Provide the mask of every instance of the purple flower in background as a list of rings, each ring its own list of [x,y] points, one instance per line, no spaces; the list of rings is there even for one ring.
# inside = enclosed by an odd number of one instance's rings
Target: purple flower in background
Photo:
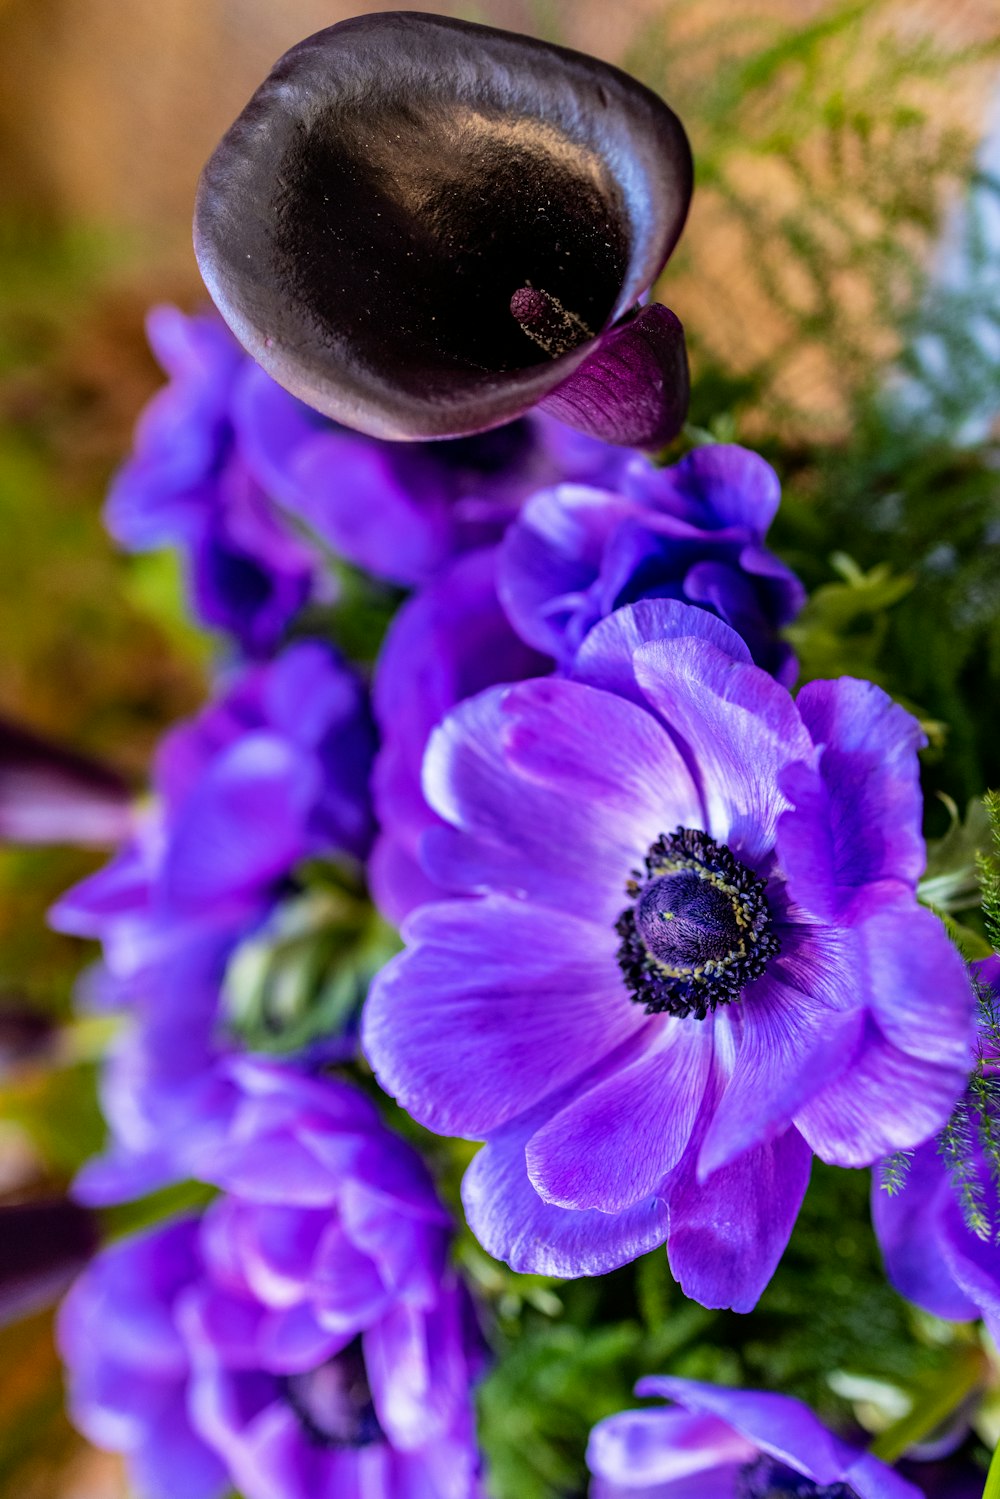
[[[188,317],[166,306],[150,315],[150,338],[171,382],[151,402],[139,424],[135,454],[120,472],[112,489],[106,518],[115,539],[132,551],[179,543],[187,552],[195,605],[200,618],[235,635],[250,653],[268,653],[318,584],[316,551],[300,538],[305,530],[337,555],[381,578],[406,586],[427,582],[454,554],[497,541],[524,500],[538,488],[564,481],[613,484],[631,455],[537,414],[487,433],[453,441],[399,445],[367,438],[324,419],[292,397],[241,351],[217,316]]]
[[[459,557],[430,585],[405,602],[392,623],[376,666],[373,700],[381,741],[373,775],[373,792],[380,831],[368,866],[372,895],[387,918],[397,923],[415,906],[442,893],[420,869],[419,846],[426,830],[442,823],[424,796],[421,779],[424,752],[431,732],[453,706],[486,687],[543,673],[548,663],[514,633],[497,599],[495,548]]]
[[[104,1102],[119,1148],[110,1159],[87,1167],[81,1193],[94,1202],[128,1196],[184,1173],[187,1149],[202,1127],[214,1128],[218,1082],[213,1068],[226,1039],[220,1035],[219,994],[228,961],[238,943],[265,920],[302,859],[319,856],[363,860],[373,836],[368,784],[375,741],[362,683],[327,645],[308,640],[291,646],[271,663],[239,669],[201,714],[171,731],[161,744],[153,777],[157,800],[135,834],[108,866],[63,896],[50,913],[55,928],[102,941],[104,969],[97,997],[104,1007],[132,1006],[138,1023],[118,1044],[105,1075]]]
[[[263,487],[333,552],[381,579],[408,587],[429,582],[454,555],[497,542],[525,499],[537,489],[563,480],[613,485],[631,455],[571,429],[550,417],[531,415],[489,432],[448,441],[402,444],[371,439],[321,419],[293,399],[247,359],[236,416],[242,449]]]
[[[141,551],[177,544],[185,551],[191,596],[199,619],[234,636],[250,655],[269,654],[313,590],[316,559],[274,505],[249,465],[234,423],[234,410],[249,362],[216,316],[187,317],[172,307],[157,308],[149,315],[149,343],[170,381],[146,407],[137,427],[133,455],[118,473],[109,496],[105,519],[114,538],[128,550]]]
[[[468,1499],[480,1493],[470,1391],[484,1354],[467,1293],[446,1266],[449,1226],[418,1156],[382,1126],[372,1106],[354,1090],[334,1080],[310,1081],[270,1065],[243,1063],[233,1068],[235,1103],[226,1132],[205,1160],[207,1178],[228,1189],[198,1221],[176,1223],[113,1246],[83,1275],[63,1306],[59,1342],[69,1370],[71,1410],[82,1430],[99,1445],[127,1452],[137,1484],[149,1499],[207,1499],[235,1485],[250,1499],[322,1499],[361,1491],[375,1499]]]
[[[964,1321],[982,1317],[995,1340],[1000,1339],[1000,1205],[995,1164],[985,1158],[981,1129],[995,1132],[997,1120],[987,1101],[988,1119],[983,1117],[984,1098],[970,1092],[962,1106],[969,1127],[961,1132],[962,1181],[958,1183],[948,1149],[937,1138],[920,1145],[905,1166],[901,1187],[890,1193],[874,1176],[871,1213],[890,1281],[904,1297],[945,1320]],[[1000,958],[994,957],[972,965],[978,983],[1000,993]],[[987,1076],[994,1079],[1000,1060],[988,1035],[980,1039],[980,1054]],[[967,1200],[964,1209],[959,1192],[964,1185]],[[971,1072],[975,1059],[971,1049],[967,1064]]]
[[[193,719],[170,731],[160,745],[153,774],[157,803],[136,835],[106,868],[65,895],[52,910],[56,928],[103,941],[105,963],[117,980],[140,979],[152,970],[187,958],[192,949],[225,950],[267,912],[298,860],[315,855],[366,857],[372,830],[367,786],[375,743],[362,683],[330,647],[315,640],[295,643],[269,665],[245,667],[227,679],[218,697]]]
[[[792,650],[779,639],[780,628],[795,617],[806,597],[799,581],[763,544],[780,500],[780,486],[774,470],[758,454],[734,445],[699,447],[674,466],[659,470],[640,456],[633,459],[612,488],[568,484],[534,495],[511,526],[502,545],[499,588],[506,611],[521,636],[568,669],[589,629],[617,608],[644,598],[673,598],[711,610],[743,636],[755,662],[790,687],[797,669]]]
[[[241,342],[281,385],[340,422],[383,439],[463,437],[509,422],[540,402],[579,429],[622,444],[659,448],[679,432],[688,406],[688,374],[682,327],[668,308],[638,306],[666,263],[683,228],[692,186],[692,158],[681,123],[664,102],[635,80],[595,59],[532,39],[439,16],[391,12],[352,18],[304,40],[282,57],[217,147],[201,176],[195,215],[195,254],[210,294]]]
[[[67,1370],[69,1407],[74,1422],[95,1446],[126,1454],[133,1483],[144,1499],[222,1499],[229,1485],[223,1465],[192,1427],[186,1400],[190,1361],[174,1316],[177,1299],[199,1273],[198,1232],[196,1223],[184,1220],[120,1242],[103,1251],[77,1281],[61,1308],[58,1325],[59,1349]]]
[[[432,737],[424,767],[424,791],[446,825],[425,833],[421,861],[441,887],[471,897],[422,907],[403,926],[408,947],[377,978],[363,1015],[363,1044],[382,1085],[428,1128],[489,1142],[468,1170],[463,1191],[469,1223],[486,1248],[518,1270],[562,1275],[599,1274],[667,1241],[671,1268],[688,1295],[710,1306],[753,1307],[782,1253],[806,1187],[811,1156],[854,1167],[928,1138],[946,1119],[965,1082],[974,1000],[964,966],[937,919],[915,903],[915,885],[924,865],[916,722],[874,685],[850,679],[808,684],[797,700],[751,661],[742,639],[708,612],[667,600],[620,609],[584,640],[573,680],[543,679],[486,691],[456,708]]]
[[[593,1477],[589,1499],[920,1499],[920,1491],[877,1459],[834,1436],[807,1407],[796,1400],[776,1394],[720,1388],[679,1378],[655,1376],[642,1379],[636,1387],[638,1396],[668,1398],[674,1405],[622,1412],[600,1422],[592,1431],[586,1457]]]

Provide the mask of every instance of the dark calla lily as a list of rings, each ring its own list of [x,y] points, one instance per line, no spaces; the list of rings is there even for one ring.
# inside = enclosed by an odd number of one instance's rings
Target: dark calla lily
[[[112,846],[126,836],[132,825],[131,797],[127,785],[114,771],[99,762],[69,750],[8,719],[0,718],[0,841],[19,844],[73,844],[98,847]]]
[[[414,439],[461,436],[502,424],[536,405],[609,441],[655,448],[677,433],[687,408],[687,368],[681,324],[665,307],[636,308],[671,254],[684,223],[693,182],[689,147],[678,117],[651,91],[608,64],[526,37],[427,14],[388,12],[351,19],[308,38],[283,56],[216,149],[202,175],[195,217],[195,247],[204,280],[228,324],[250,353],[284,387],[333,419],[379,438]]]
[[[98,1246],[97,1219],[89,1210],[64,1197],[47,1197],[34,1200],[0,1203],[0,1327],[40,1310],[58,1300],[89,1260]]]

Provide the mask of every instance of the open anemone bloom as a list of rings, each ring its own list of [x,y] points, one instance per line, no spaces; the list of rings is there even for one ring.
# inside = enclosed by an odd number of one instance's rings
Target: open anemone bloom
[[[431,1130],[487,1141],[464,1179],[466,1216],[486,1249],[518,1270],[562,1275],[599,1274],[667,1241],[671,1269],[689,1296],[711,1306],[753,1307],[784,1249],[805,1190],[813,1150],[829,1162],[856,1167],[930,1136],[946,1119],[965,1082],[974,1002],[966,970],[936,917],[916,904],[915,886],[924,864],[915,721],[874,685],[850,679],[809,684],[797,699],[750,660],[744,641],[708,612],[667,600],[619,610],[586,637],[571,681],[551,677],[487,691],[459,706],[432,736],[423,771],[427,800],[446,825],[425,833],[420,859],[430,878],[468,897],[420,907],[403,926],[408,947],[376,979],[362,1019],[363,1044],[382,1085]]]
[[[778,633],[800,611],[806,595],[799,581],[763,543],[780,501],[780,484],[772,467],[756,454],[739,446],[719,444],[698,448],[672,467],[658,469],[642,457],[633,458],[613,486],[568,484],[534,495],[511,525],[502,544],[499,587],[504,606],[520,636],[568,669],[588,630],[615,609],[643,598],[674,598],[707,608],[731,625],[744,639],[755,662],[790,687],[798,671],[794,655]]]
[[[635,1392],[642,1397],[663,1397],[675,1403],[670,1406],[628,1411],[602,1420],[592,1431],[586,1457],[593,1477],[589,1499],[920,1499],[921,1491],[877,1459],[836,1437],[798,1400],[770,1393],[719,1388],[679,1378],[655,1376],[640,1380]]]
[[[379,1499],[469,1499],[480,1494],[470,1385],[482,1366],[483,1350],[466,1291],[446,1267],[449,1225],[420,1161],[408,1146],[385,1130],[365,1098],[339,1082],[298,1079],[276,1068],[246,1064],[238,1079],[240,1097],[225,1145],[215,1157],[213,1178],[231,1186],[199,1220],[179,1221],[115,1244],[82,1275],[63,1306],[59,1330],[74,1420],[97,1445],[125,1453],[143,1499],[219,1499],[234,1486],[251,1499],[333,1499],[361,1493]]]
[[[422,870],[418,853],[425,832],[442,823],[425,798],[421,780],[424,752],[433,729],[457,703],[496,683],[516,681],[545,673],[548,662],[515,634],[496,594],[497,553],[494,547],[456,558],[431,585],[411,596],[394,618],[377,661],[373,686],[373,704],[381,739],[371,781],[379,829],[367,870],[373,897],[386,918],[398,924],[416,905],[440,897],[440,890]]]
[[[691,156],[681,124],[665,104],[643,86],[602,62],[536,40],[432,15],[387,11],[345,21],[301,42],[281,59],[213,153],[202,176],[195,215],[195,249],[208,290],[241,343],[277,381],[310,405],[350,427],[392,440],[463,436],[508,422],[538,403],[563,420],[610,441],[657,448],[677,433],[684,419],[688,392],[683,334],[675,315],[659,305],[636,310],[679,239],[692,189]]]
[[[1000,1202],[995,1165],[985,1157],[982,1134],[996,1135],[995,1099],[971,1093],[964,1102],[966,1127],[962,1132],[962,1169],[958,1173],[946,1147],[936,1138],[921,1145],[906,1164],[902,1185],[891,1193],[875,1177],[872,1194],[872,1216],[889,1279],[901,1295],[935,1315],[954,1322],[982,1318],[995,1341],[1000,1342]],[[972,965],[978,982],[1000,995],[1000,958],[994,957]],[[994,1081],[1000,1060],[984,1036],[980,1044],[980,1061]],[[976,1059],[970,1049],[969,1070]],[[983,1118],[984,1102],[990,1117]]]
[[[169,380],[141,413],[132,454],[114,478],[106,510],[106,524],[117,542],[129,550],[144,551],[174,544],[183,549],[193,607],[203,623],[232,635],[249,655],[267,655],[277,646],[288,624],[318,586],[317,560],[272,502],[248,461],[234,420],[249,361],[215,316],[190,317],[166,305],[152,310],[147,323],[150,345]]]

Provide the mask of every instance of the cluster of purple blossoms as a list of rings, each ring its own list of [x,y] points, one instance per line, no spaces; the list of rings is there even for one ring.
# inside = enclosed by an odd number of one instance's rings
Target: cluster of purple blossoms
[[[111,1157],[87,1167],[81,1187],[92,1200],[107,1200],[148,1190],[185,1173],[184,1153],[197,1142],[201,1122],[211,1129],[219,1086],[216,1063],[228,1046],[218,1000],[227,964],[239,942],[263,923],[292,882],[297,864],[309,857],[364,859],[373,836],[368,787],[374,739],[363,683],[324,642],[301,640],[266,665],[244,666],[231,674],[214,700],[194,719],[173,729],[161,743],[154,771],[155,800],[109,865],[61,898],[50,915],[57,929],[101,940],[104,963],[89,987],[93,1000],[106,1007],[128,1006],[136,1022],[124,1033],[106,1071],[102,1096],[118,1147]]]
[[[424,905],[403,926],[408,948],[380,973],[363,1015],[363,1043],[381,1084],[429,1129],[488,1142],[465,1176],[467,1219],[485,1247],[518,1270],[567,1275],[602,1273],[663,1242],[683,1290],[704,1304],[750,1310],[775,1269],[799,1210],[814,1152],[831,1163],[857,1167],[926,1140],[946,1119],[967,1077],[974,999],[965,967],[939,922],[914,897],[923,862],[917,723],[874,685],[849,679],[808,684],[796,698],[751,661],[744,641],[708,612],[668,600],[621,609],[587,635],[569,679],[547,678],[486,691],[460,705],[433,734],[424,767],[424,792],[443,824],[424,834],[421,861],[428,876],[463,898]]]
[[[79,1279],[61,1309],[59,1331],[74,1419],[97,1445],[126,1453],[134,1480],[147,1499],[220,1499],[235,1485],[250,1499],[331,1499],[362,1494],[373,1499],[476,1499],[480,1491],[470,1392],[483,1363],[483,1347],[469,1297],[447,1265],[449,1225],[418,1156],[382,1126],[372,1105],[358,1091],[330,1078],[311,1080],[271,1065],[243,1061],[230,1065],[228,1115],[199,1162],[201,1177],[223,1190],[200,1217],[171,1221],[105,1249]]]

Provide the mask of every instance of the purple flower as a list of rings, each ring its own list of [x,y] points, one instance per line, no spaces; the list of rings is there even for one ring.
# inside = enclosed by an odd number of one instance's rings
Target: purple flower
[[[662,447],[682,426],[689,394],[681,323],[662,306],[638,307],[677,244],[693,186],[690,151],[680,122],[660,98],[613,67],[537,40],[437,16],[390,12],[353,18],[306,39],[282,57],[213,153],[201,178],[195,216],[195,250],[210,294],[241,342],[280,384],[341,423],[384,439],[459,437],[501,425],[541,402],[581,430],[627,445]]]
[[[235,412],[250,363],[216,316],[187,317],[172,307],[160,307],[149,314],[149,341],[170,382],[144,410],[137,428],[133,455],[118,473],[109,496],[106,517],[112,536],[128,550],[144,551],[168,544],[184,548],[196,614],[207,624],[232,634],[250,655],[269,654],[313,589],[316,559],[277,510],[249,464],[235,424]],[[285,403],[294,409],[299,404],[285,395]]]
[[[313,1499],[362,1491],[376,1499],[470,1499],[479,1492],[470,1389],[483,1359],[467,1293],[447,1267],[448,1223],[418,1156],[382,1127],[372,1106],[354,1090],[334,1080],[310,1081],[269,1065],[242,1063],[232,1069],[236,1100],[227,1130],[204,1160],[206,1178],[227,1189],[198,1221],[175,1222],[112,1247],[83,1275],[64,1304],[59,1329],[74,1419],[93,1442],[127,1454],[137,1483],[148,1499],[212,1499],[234,1485],[250,1499]]]
[[[966,971],[939,922],[914,899],[924,859],[915,721],[874,685],[850,679],[808,684],[797,700],[751,661],[743,641],[708,612],[667,600],[623,608],[589,633],[570,681],[550,678],[487,691],[459,706],[432,737],[424,768],[424,792],[445,825],[424,835],[422,864],[441,886],[469,897],[421,907],[403,927],[408,947],[377,979],[363,1014],[363,1043],[382,1085],[430,1129],[489,1142],[467,1172],[463,1196],[470,1225],[487,1249],[519,1270],[561,1275],[598,1274],[666,1241],[672,1270],[689,1296],[711,1306],[753,1307],[782,1253],[806,1187],[812,1150],[829,1162],[856,1167],[927,1138],[944,1122],[965,1081],[974,1001]]]
[[[794,618],[804,601],[804,589],[795,577],[763,544],[781,497],[774,470],[758,455],[734,445],[700,447],[671,468],[659,469],[636,456],[618,479],[616,489],[566,484],[534,496],[508,530],[502,546],[499,590],[507,613],[521,636],[568,669],[588,630],[618,607],[645,598],[672,598],[700,605],[722,618],[743,637],[755,662],[790,687],[796,676],[796,660],[777,632]]]
[[[380,831],[369,864],[369,880],[377,905],[396,924],[415,906],[442,893],[421,870],[418,851],[425,831],[442,823],[425,798],[420,779],[424,752],[432,730],[457,703],[498,682],[510,682],[543,673],[547,663],[514,633],[497,599],[495,548],[459,557],[431,584],[404,604],[392,623],[376,667],[373,698],[381,741],[373,775],[373,790]]]
[[[374,739],[361,683],[329,647],[314,640],[296,643],[268,665],[243,668],[228,680],[219,696],[195,718],[171,731],[160,745],[153,777],[158,802],[137,834],[105,869],[64,895],[51,914],[56,928],[102,940],[108,968],[117,979],[137,978],[196,949],[224,950],[261,919],[297,862],[312,855],[365,857],[372,833],[367,791]]]
[[[376,576],[404,586],[427,583],[455,555],[497,541],[526,498],[540,487],[564,480],[613,484],[631,456],[548,417],[533,414],[490,432],[450,441],[404,444],[377,441],[321,419],[294,400],[248,359],[235,418],[243,452],[262,486],[335,553]]]
[[[679,1378],[655,1376],[640,1380],[635,1392],[642,1397],[662,1396],[676,1403],[667,1409],[657,1407],[624,1412],[601,1421],[591,1434],[587,1458],[593,1476],[590,1499],[920,1499],[920,1491],[877,1459],[832,1435],[808,1408],[792,1398],[774,1394],[720,1388]]]
[[[954,1171],[949,1169],[948,1152],[937,1138],[922,1143],[907,1163],[900,1190],[889,1193],[875,1177],[872,1195],[872,1215],[889,1279],[904,1297],[945,1320],[964,1321],[982,1317],[995,1340],[1000,1337],[1000,1202],[995,1165],[986,1159],[979,1132],[984,1125],[994,1133],[997,1122],[987,1104],[989,1118],[982,1117],[983,1099],[970,1092],[962,1107],[970,1127],[962,1140],[963,1178],[977,1222],[971,1224],[961,1202]],[[995,957],[972,965],[978,982],[1000,992],[1000,958]],[[979,1043],[987,1076],[995,1078],[998,1058],[986,1036]],[[975,1058],[970,1050],[968,1065],[971,1071]]]
[[[213,1067],[224,1050],[218,999],[228,960],[238,943],[265,920],[302,859],[315,857],[364,859],[373,835],[368,785],[375,739],[361,682],[325,644],[304,640],[267,665],[242,668],[199,716],[173,730],[161,744],[154,775],[157,801],[133,838],[106,867],[61,898],[50,915],[56,928],[102,941],[104,969],[101,1003],[132,1006],[139,1022],[117,1045],[104,1080],[104,1103],[118,1146],[111,1160],[87,1167],[80,1193],[95,1202],[130,1195],[185,1173],[186,1151],[198,1140],[201,1124],[214,1129],[218,1083]]]

